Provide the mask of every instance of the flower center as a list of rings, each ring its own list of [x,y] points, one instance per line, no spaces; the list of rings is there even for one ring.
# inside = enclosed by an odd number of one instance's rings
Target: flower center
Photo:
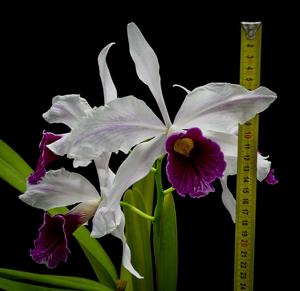
[[[175,142],[174,147],[174,151],[187,157],[189,157],[190,153],[194,147],[194,141],[192,139],[184,137],[184,138],[179,139]]]

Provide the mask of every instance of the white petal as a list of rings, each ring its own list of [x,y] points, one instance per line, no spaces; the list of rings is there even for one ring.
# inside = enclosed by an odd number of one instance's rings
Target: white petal
[[[107,54],[110,48],[114,43],[110,43],[110,44],[103,48],[98,57],[98,63],[100,75],[101,80],[103,89],[104,99],[105,104],[117,98],[117,91],[115,86],[112,80],[110,72],[107,65],[106,60]]]
[[[232,194],[228,188],[227,183],[227,176],[224,176],[224,177],[220,179],[223,190],[221,198],[222,198],[222,201],[225,207],[229,212],[234,223],[235,223],[236,219],[236,201]]]
[[[22,200],[22,201],[34,207],[43,209],[44,210],[48,210],[56,207],[60,207],[86,201],[99,199],[100,197],[96,189],[89,181],[79,174],[75,173],[69,172],[62,168],[62,169],[48,172],[39,183],[34,185],[28,184],[26,192],[18,197]]]
[[[153,164],[157,158],[165,153],[164,145],[166,137],[164,134],[158,137],[143,143],[135,147],[126,160],[122,163],[117,172],[109,195],[102,197],[103,199],[93,219],[93,226],[92,237],[101,237],[115,230],[121,222],[121,218],[122,212],[120,208],[120,201],[123,194],[130,186],[148,174]]]
[[[93,227],[91,235],[92,237],[97,238],[104,236],[111,233],[120,225],[122,216],[122,212],[119,203],[118,205],[114,205],[114,207],[108,206],[105,203],[105,200],[102,200],[94,216],[93,221]]]
[[[52,143],[47,145],[48,148],[57,155],[63,156],[63,155],[67,154],[69,146],[69,134],[71,133],[67,133],[63,135],[63,137]]]
[[[112,236],[113,235],[118,238],[122,241],[123,247],[122,263],[125,268],[133,275],[138,278],[141,279],[143,278],[133,267],[131,263],[131,252],[129,247],[126,241],[126,238],[124,232],[125,222],[125,218],[123,212],[120,225],[112,232]]]
[[[161,83],[159,71],[159,63],[156,54],[145,39],[138,27],[133,23],[129,23],[127,27],[128,36],[130,52],[132,58],[135,64],[138,77],[148,86],[154,97],[159,107],[166,125],[170,127],[171,123],[170,120],[163,97],[161,87]]]
[[[108,104],[99,108],[93,112],[93,115],[81,121],[80,125],[73,130],[70,135],[70,148],[68,154],[68,158],[75,158],[81,160],[91,160],[95,159],[104,152],[116,152],[120,150],[127,153],[133,146],[145,140],[163,133],[166,129],[164,125],[144,102],[132,96],[119,98],[112,101]]]
[[[241,86],[227,83],[211,83],[204,86],[197,88],[187,95],[182,105],[175,118],[174,125],[184,128],[198,127],[203,130],[211,130],[230,133],[234,130],[239,123],[244,123],[256,114],[265,110],[276,98],[276,94],[265,87],[260,87],[252,91],[250,91]]]
[[[259,181],[263,181],[267,176],[271,168],[271,162],[266,159],[269,157],[264,157],[260,154],[258,152],[257,157],[257,178]]]
[[[43,114],[43,118],[50,123],[65,123],[68,127],[73,128],[75,127],[80,119],[81,118],[88,115],[91,111],[91,107],[86,100],[78,95],[72,94],[74,95],[69,95],[57,96],[52,99],[52,106],[47,112]]]
[[[166,136],[167,135],[163,134],[149,141],[140,144],[133,149],[133,150],[123,163],[122,163],[117,172],[112,186],[111,192],[111,196],[109,201],[110,205],[115,205],[119,203],[124,192],[132,185],[147,175],[151,169],[155,161],[161,156],[165,153],[165,146]]]
[[[105,200],[111,188],[115,175],[109,168],[109,162],[111,155],[111,153],[102,153],[98,158],[94,160],[96,167],[98,175],[100,185],[101,193],[102,198]]]

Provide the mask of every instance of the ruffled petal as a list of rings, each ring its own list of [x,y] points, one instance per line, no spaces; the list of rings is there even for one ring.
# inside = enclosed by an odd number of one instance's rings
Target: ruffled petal
[[[48,210],[56,207],[60,207],[70,205],[81,202],[85,202],[91,200],[95,200],[99,199],[99,195],[96,189],[89,181],[79,174],[75,173],[69,172],[63,168],[61,169],[48,171],[41,181],[37,184],[28,184],[26,192],[18,197],[22,200],[22,201],[34,207]]]
[[[224,156],[218,144],[203,136],[199,128],[192,128],[186,131],[173,134],[166,140],[166,150],[168,154],[167,165],[167,175],[169,180],[172,185],[181,196],[188,194],[192,197],[199,198],[206,195],[214,190],[212,183],[215,179],[222,177],[226,166],[224,159]]]
[[[78,216],[74,215],[56,215],[52,217],[48,213],[44,213],[44,221],[43,225],[39,228],[39,234],[38,238],[34,242],[34,249],[30,250],[30,255],[35,262],[40,264],[44,264],[50,269],[56,268],[59,263],[67,261],[69,253],[71,252],[68,245],[71,235],[81,224]]]
[[[45,175],[46,171],[45,167],[50,163],[54,161],[58,158],[58,156],[48,149],[47,146],[48,145],[62,138],[62,135],[52,134],[54,133],[43,131],[43,136],[41,141],[39,145],[40,155],[36,168],[36,169],[28,178],[28,183],[31,184],[37,184],[42,178]]]
[[[166,131],[166,129],[164,125],[144,102],[132,96],[128,96],[111,101],[108,105],[101,107],[94,111],[92,116],[81,121],[80,126],[76,127],[70,134],[69,141],[69,148],[68,157],[86,161],[95,159],[104,152],[116,152],[120,150],[127,153],[133,146],[145,140],[156,136]],[[56,145],[54,142],[50,147],[52,151],[56,152]]]
[[[125,218],[123,212],[121,216],[121,221],[119,226],[112,232],[112,236],[113,235],[118,238],[122,241],[123,248],[122,263],[125,268],[133,275],[138,278],[141,279],[143,278],[134,268],[132,265],[131,260],[131,252],[129,247],[126,241],[126,238],[124,232],[125,222]]]
[[[43,114],[43,118],[50,123],[62,123],[66,125],[72,129],[77,125],[79,120],[83,117],[87,116],[91,112],[91,108],[87,101],[79,95],[72,94],[70,95],[57,96],[52,99],[52,106],[47,112]]]
[[[149,88],[153,95],[158,105],[163,117],[166,126],[170,126],[171,122],[167,110],[163,97],[161,87],[161,83],[159,71],[159,63],[156,54],[145,39],[141,32],[135,23],[129,23],[127,27],[128,36],[130,52],[132,58],[135,64],[137,74],[141,81],[145,83]]]
[[[222,192],[222,197],[221,195],[222,201],[225,207],[229,212],[234,223],[235,223],[236,219],[236,201],[234,197],[228,188],[227,183],[227,176],[224,176],[224,177],[220,179],[223,191]]]
[[[114,43],[110,43],[110,44],[103,48],[98,57],[98,63],[100,75],[101,80],[103,89],[104,99],[105,104],[117,98],[117,91],[112,79],[111,76],[110,72],[107,65],[106,60],[107,54],[109,50]]]
[[[211,130],[228,133],[231,133],[239,123],[244,123],[256,114],[265,110],[276,98],[276,94],[265,87],[260,87],[254,90],[250,91],[241,86],[227,83],[211,83],[197,88],[187,95],[182,105],[175,118],[174,125],[181,128],[199,127],[202,131]]]
[[[165,153],[164,145],[166,138],[165,134],[146,142],[142,143],[135,147],[126,160],[122,163],[117,172],[112,186],[108,195],[103,197],[103,199],[93,219],[93,226],[92,237],[101,237],[115,230],[121,222],[122,212],[120,208],[120,201],[123,194],[130,186],[147,175],[151,169],[156,159]]]

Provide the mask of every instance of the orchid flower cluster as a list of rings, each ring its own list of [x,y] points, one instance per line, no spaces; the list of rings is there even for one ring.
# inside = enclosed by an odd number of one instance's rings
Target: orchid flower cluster
[[[235,200],[227,185],[227,176],[237,174],[237,127],[264,110],[276,99],[276,94],[263,86],[251,91],[239,85],[224,83],[212,83],[196,88],[191,91],[179,85],[187,94],[172,123],[169,116],[163,96],[160,79],[158,58],[135,23],[130,23],[127,28],[130,53],[139,79],[148,86],[159,108],[162,120],[141,100],[133,96],[119,97],[106,62],[107,55],[114,42],[108,45],[99,53],[98,62],[104,97],[104,105],[92,108],[85,99],[77,95],[57,96],[53,98],[51,107],[43,116],[48,123],[63,123],[69,128],[69,132],[57,134],[45,131],[39,147],[40,155],[35,171],[27,178],[27,190],[19,197],[22,201],[34,207],[45,210],[44,221],[39,230],[39,234],[30,253],[33,260],[50,268],[55,268],[59,264],[67,261],[70,251],[68,244],[72,233],[81,226],[92,220],[92,237],[97,238],[110,234],[120,239],[123,245],[122,265],[134,276],[141,279],[144,274],[140,274],[131,263],[131,252],[126,240],[125,231],[125,218],[122,208],[122,198],[125,191],[152,171],[166,171],[166,175],[171,187],[167,190],[157,188],[157,193],[176,192],[183,197],[187,195],[193,198],[201,198],[215,191],[213,184],[219,179],[223,189],[221,199],[235,222]],[[64,155],[73,160],[73,168],[82,167],[94,163],[99,179],[100,189],[98,189],[83,176],[65,169],[51,169],[51,163]],[[272,184],[277,183],[270,161],[258,153],[257,179]],[[128,155],[115,173],[109,167],[111,155],[120,151]],[[155,211],[144,215],[154,224],[159,220],[159,216],[161,200],[158,194]],[[77,204],[65,214],[50,215],[47,211],[57,207],[69,206]],[[166,157],[166,168],[162,168],[161,160]]]

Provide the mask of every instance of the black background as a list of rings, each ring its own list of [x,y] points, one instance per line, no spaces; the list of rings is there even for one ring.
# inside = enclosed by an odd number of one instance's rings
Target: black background
[[[43,129],[64,131],[64,127],[49,125],[42,118],[41,114],[48,110],[54,95],[76,93],[87,99],[93,107],[103,104],[102,90],[97,65],[97,56],[101,49],[113,40],[117,44],[109,51],[108,64],[120,97],[132,94],[144,100],[158,114],[158,110],[148,89],[137,77],[129,54],[126,33],[126,23],[133,21],[139,26],[147,40],[154,49],[160,61],[163,92],[171,117],[175,116],[184,96],[182,90],[171,88],[175,82],[191,89],[212,81],[239,83],[239,65],[240,21],[263,21],[262,69],[261,84],[278,93],[278,99],[260,118],[260,134],[259,149],[265,155],[269,155],[280,183],[275,186],[267,186],[264,182],[258,185],[255,284],[255,290],[273,290],[276,286],[289,291],[288,285],[296,286],[292,263],[296,258],[299,247],[296,238],[296,187],[297,180],[292,179],[298,160],[298,151],[296,119],[298,91],[296,78],[298,74],[297,22],[293,15],[293,7],[284,8],[272,6],[262,10],[254,2],[250,5],[220,6],[213,4],[208,7],[184,5],[175,5],[163,10],[161,5],[146,2],[142,5],[123,7],[117,4],[94,7],[69,6],[66,10],[59,6],[12,7],[3,9],[4,18],[1,27],[1,75],[0,132],[1,138],[15,149],[33,168],[39,155],[38,146]],[[202,199],[184,199],[175,194],[178,219],[179,251],[179,265],[178,290],[233,290],[233,272],[234,225],[222,204],[220,188],[216,183],[217,191]],[[95,278],[75,240],[71,242],[72,253],[68,262],[52,271],[32,262],[28,254],[42,220],[42,212],[23,204],[18,198],[19,193],[4,182],[0,181],[1,213],[1,234],[0,267],[12,268],[42,273],[63,274]],[[121,245],[119,241],[108,236],[99,240],[118,265],[120,263]]]

